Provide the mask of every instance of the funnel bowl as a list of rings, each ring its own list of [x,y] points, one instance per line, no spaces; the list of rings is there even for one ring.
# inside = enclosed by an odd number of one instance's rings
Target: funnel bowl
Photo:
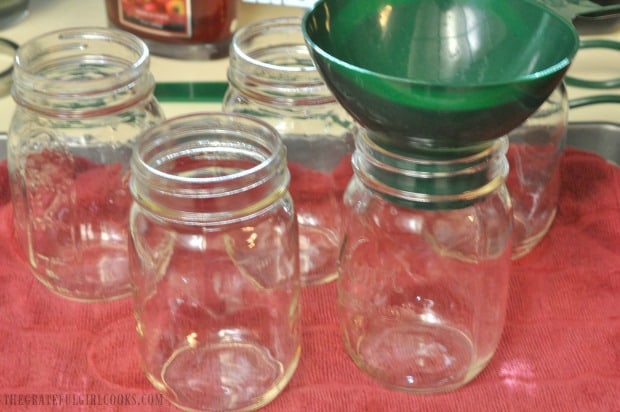
[[[383,145],[406,150],[413,146],[450,148],[468,146],[500,137],[519,125],[539,107],[561,81],[579,47],[579,37],[571,23],[533,0],[506,1],[488,0],[366,0],[362,2],[335,0],[320,0],[303,16],[302,29],[313,60],[327,85],[339,101],[360,124],[377,135]]]

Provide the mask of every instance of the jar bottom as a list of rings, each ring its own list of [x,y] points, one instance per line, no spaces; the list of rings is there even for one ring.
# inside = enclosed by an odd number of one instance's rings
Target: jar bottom
[[[31,265],[34,276],[51,291],[67,299],[84,302],[108,301],[128,297],[131,291],[128,270],[127,248],[116,245],[98,245],[83,250],[79,261],[64,260],[59,262],[55,258],[50,260],[45,264],[43,259],[38,259],[36,265]],[[56,260],[58,262],[51,265],[51,262]],[[61,277],[55,273],[62,273]]]
[[[337,270],[336,266],[338,251],[338,240],[334,233],[329,229],[308,225],[298,219],[299,229],[300,269],[302,286],[308,286],[324,284],[332,281],[337,278]]]
[[[147,372],[146,376],[156,388],[164,393],[171,403],[183,410],[190,411],[224,410],[229,411],[251,411],[261,408],[273,400],[281,392],[292,377],[298,365],[300,354],[299,347],[288,365],[284,365],[272,356],[267,348],[251,342],[223,342],[216,344],[184,347],[176,350],[163,366],[160,379]]]
[[[490,355],[483,359],[477,359],[472,340],[459,329],[447,325],[422,323],[393,324],[381,323],[354,342],[348,342],[345,334],[345,347],[354,362],[373,379],[389,388],[414,393],[434,393],[450,391],[462,386],[475,377],[489,361]]]
[[[533,227],[531,222],[527,221],[521,221],[515,216],[513,232],[514,242],[513,240],[512,259],[514,260],[518,259],[526,255],[539,244],[548,232],[554,221],[557,212],[557,208],[554,208],[548,216],[546,221],[539,223],[538,227]]]
[[[513,204],[512,259],[515,260],[528,254],[545,236],[552,224],[556,213],[561,181],[557,163],[561,154],[561,143],[550,145],[519,143],[517,134],[512,139],[507,155],[509,161],[510,169],[506,182]],[[530,138],[540,135],[549,141],[548,133],[544,131],[536,133],[530,130]]]

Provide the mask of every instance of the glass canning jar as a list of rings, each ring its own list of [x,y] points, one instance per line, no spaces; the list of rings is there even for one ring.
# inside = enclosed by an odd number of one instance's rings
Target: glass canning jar
[[[127,257],[128,217],[131,198],[128,186],[131,149],[137,134],[164,118],[159,105],[153,96],[154,80],[149,70],[149,56],[147,47],[140,39],[130,34],[102,28],[75,28],[43,34],[23,44],[17,52],[14,66],[12,95],[17,104],[8,133],[8,159],[16,238],[36,277],[52,291],[71,299],[87,301],[112,299],[130,294]]]
[[[130,262],[134,291],[134,305],[142,367],[150,382],[178,407],[188,410],[229,411],[258,409],[274,399],[283,389],[295,371],[300,354],[300,288],[297,226],[292,199],[287,190],[289,178],[284,147],[276,131],[264,122],[241,115],[217,113],[197,113],[168,120],[144,133],[137,143],[132,161],[131,191],[134,197],[130,220]]]
[[[300,241],[300,268],[303,285],[319,284],[331,281],[337,276],[336,262],[342,227],[342,195],[351,175],[350,156],[353,150],[353,121],[331,94],[311,60],[301,32],[301,20],[297,18],[279,18],[256,22],[241,29],[233,36],[228,73],[229,87],[224,98],[223,111],[248,114],[260,118],[275,127],[282,137],[287,148],[288,165],[291,175],[290,191],[294,201],[299,225]]]
[[[513,201],[513,259],[519,258],[530,252],[543,238],[553,223],[556,213],[560,188],[560,159],[566,143],[569,105],[565,86],[562,82],[537,111],[520,126],[508,134],[510,146],[507,155],[510,169],[506,183]]]
[[[507,303],[511,257],[511,209],[509,195],[504,183],[507,167],[505,156],[507,145],[505,137],[489,145],[442,153],[439,161],[436,153],[398,153],[386,151],[374,143],[371,132],[359,131],[353,156],[354,175],[344,196],[348,211],[346,228],[340,256],[338,286],[339,317],[346,350],[357,365],[372,378],[390,388],[417,393],[441,392],[457,388],[474,378],[488,363],[495,351],[503,330]]]

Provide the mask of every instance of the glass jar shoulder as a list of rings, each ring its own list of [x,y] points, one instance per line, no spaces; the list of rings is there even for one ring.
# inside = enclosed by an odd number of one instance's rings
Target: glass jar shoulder
[[[377,243],[404,250],[418,251],[422,248],[436,254],[453,256],[461,259],[477,261],[501,256],[509,249],[512,223],[510,198],[504,185],[494,192],[468,207],[457,209],[426,209],[407,207],[389,200],[365,187],[357,178],[353,177],[344,196],[347,223],[346,236],[349,242]]]
[[[228,88],[223,100],[222,108],[226,112],[233,112],[258,115],[258,117],[287,117],[310,120],[310,117],[317,118],[325,122],[334,122],[342,125],[343,128],[350,128],[352,124],[351,118],[333,97],[329,96],[321,99],[314,99],[306,98],[302,95],[297,97],[272,95],[263,94],[254,96],[243,92],[231,86]]]
[[[132,141],[144,130],[160,122],[165,118],[162,107],[154,97],[144,101],[142,105],[130,107],[124,110],[99,116],[84,118],[63,118],[45,115],[17,105],[12,118],[8,134],[10,139],[17,140],[30,139],[31,136],[42,133],[53,134],[59,138],[66,139],[66,144],[96,144],[100,142],[117,142]]]
[[[247,230],[254,227],[261,226],[273,231],[284,231],[297,230],[296,224],[294,204],[289,192],[285,192],[281,198],[264,207],[247,213],[242,210],[217,213],[201,213],[198,206],[194,211],[173,210],[174,205],[168,204],[164,206],[141,202],[139,192],[136,197],[131,209],[130,222],[131,227],[157,227],[164,231],[172,232],[205,233],[223,233],[228,231]]]
[[[186,221],[173,220],[150,212],[136,203],[132,205],[129,222],[132,249],[145,261],[154,262],[184,256],[193,261],[205,261],[205,256],[210,256],[209,264],[219,261],[231,262],[244,273],[252,273],[251,278],[265,287],[271,288],[297,274],[298,256],[297,224],[290,197],[288,195],[259,213],[245,216],[246,218],[228,222],[219,222],[211,224],[190,224]]]

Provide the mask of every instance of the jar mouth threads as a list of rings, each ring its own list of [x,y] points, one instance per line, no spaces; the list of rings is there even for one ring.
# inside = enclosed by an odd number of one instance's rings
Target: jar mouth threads
[[[138,203],[147,209],[157,209],[159,215],[184,221],[209,222],[224,222],[257,212],[277,198],[285,195],[290,177],[286,165],[286,150],[277,132],[268,124],[244,115],[228,114],[211,112],[190,114],[165,121],[142,134],[135,145],[132,161],[132,176],[130,187]]]
[[[360,128],[356,136],[356,150],[353,155],[352,162],[354,173],[364,185],[401,205],[419,208],[448,209],[464,207],[495,191],[503,184],[508,172],[508,163],[505,155],[508,149],[508,140],[504,137],[492,142],[462,151],[451,152],[447,154],[431,156],[404,154],[387,150],[375,143],[366,130]]]
[[[149,72],[150,61],[148,48],[144,42],[136,36],[117,30],[101,28],[80,27],[66,30],[59,30],[38,36],[19,48],[15,56],[13,97],[16,103],[49,116],[68,118],[80,118],[103,115],[125,109],[145,98],[153,92],[155,84],[153,76]],[[79,98],[80,104],[75,104]]]
[[[313,63],[301,32],[301,18],[286,17],[267,20],[243,27],[236,32],[231,43],[230,61],[228,73],[228,82],[252,99],[273,104],[298,106],[314,104],[318,105],[336,102],[335,98],[328,89]]]

